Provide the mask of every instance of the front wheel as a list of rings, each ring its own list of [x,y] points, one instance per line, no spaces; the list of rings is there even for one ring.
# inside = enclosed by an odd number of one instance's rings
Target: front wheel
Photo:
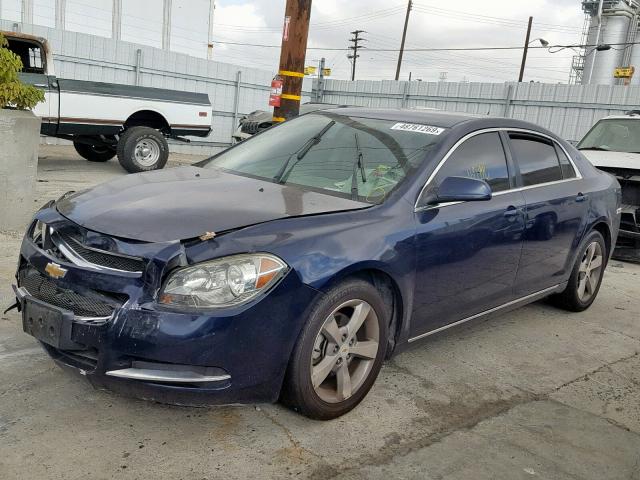
[[[135,173],[160,169],[164,167],[168,159],[169,154],[167,141],[163,135],[158,131],[149,127],[130,127],[120,138],[117,148],[118,159],[121,165],[130,173]]]
[[[116,148],[108,145],[90,145],[85,143],[75,142],[73,144],[76,151],[80,156],[89,161],[94,162],[105,162],[113,158],[116,154]]]
[[[586,237],[582,243],[566,289],[561,293],[551,297],[552,302],[558,306],[570,311],[579,312],[586,310],[595,301],[601,285],[608,258],[608,253],[603,236],[597,231],[592,231]]]
[[[295,410],[313,419],[328,420],[345,414],[361,402],[373,385],[380,371],[385,355],[388,338],[388,326],[390,314],[377,289],[365,280],[353,279],[340,284],[333,288],[312,307],[308,320],[298,340],[288,367],[282,393],[281,400]]]

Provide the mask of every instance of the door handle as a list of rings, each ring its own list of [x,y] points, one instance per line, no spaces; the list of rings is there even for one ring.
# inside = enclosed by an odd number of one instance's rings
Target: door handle
[[[583,202],[587,200],[588,196],[580,192],[576,197],[576,202]]]
[[[511,206],[507,208],[507,209],[504,213],[504,217],[510,218],[513,217],[520,215],[520,209],[517,208],[513,206]]]
[[[40,88],[48,88],[48,85],[46,84],[34,84],[33,86]]]

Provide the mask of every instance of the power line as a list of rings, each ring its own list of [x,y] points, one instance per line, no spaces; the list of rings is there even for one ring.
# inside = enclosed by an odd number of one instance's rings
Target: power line
[[[498,51],[523,50],[523,46],[500,46],[496,47],[454,47],[432,48],[405,48],[405,52],[451,52],[460,51],[464,52],[473,51]],[[546,47],[542,46],[532,46],[528,49],[546,50],[553,48],[567,49],[570,48],[595,48],[599,45],[591,44],[571,44],[569,45],[550,45]],[[247,46],[263,48],[280,48],[280,45],[261,44],[237,42],[227,42],[214,40],[214,43]],[[308,50],[332,51],[345,51],[352,50],[352,47],[341,48],[339,47],[307,47]],[[376,49],[368,49],[369,51],[380,52],[400,52],[397,48],[380,48]],[[607,44],[613,47],[618,46],[624,46],[639,45],[640,42],[625,42],[621,43],[615,43]],[[365,48],[361,46],[358,48]]]

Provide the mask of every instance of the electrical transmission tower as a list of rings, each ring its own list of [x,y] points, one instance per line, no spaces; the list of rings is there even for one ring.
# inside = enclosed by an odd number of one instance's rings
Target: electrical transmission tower
[[[359,43],[367,40],[360,37],[360,34],[367,33],[363,30],[357,30],[350,33],[355,36],[349,40],[353,45],[348,48],[354,52],[346,57],[352,60],[352,71],[351,80],[354,81],[355,79],[356,65],[356,61],[359,57],[358,52],[359,49],[366,48]]]

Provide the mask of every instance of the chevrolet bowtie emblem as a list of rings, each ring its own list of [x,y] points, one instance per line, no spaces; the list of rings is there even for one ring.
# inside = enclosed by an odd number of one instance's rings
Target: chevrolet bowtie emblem
[[[68,270],[55,263],[51,262],[46,265],[45,270],[47,274],[51,277],[55,279],[59,279],[64,277]]]

